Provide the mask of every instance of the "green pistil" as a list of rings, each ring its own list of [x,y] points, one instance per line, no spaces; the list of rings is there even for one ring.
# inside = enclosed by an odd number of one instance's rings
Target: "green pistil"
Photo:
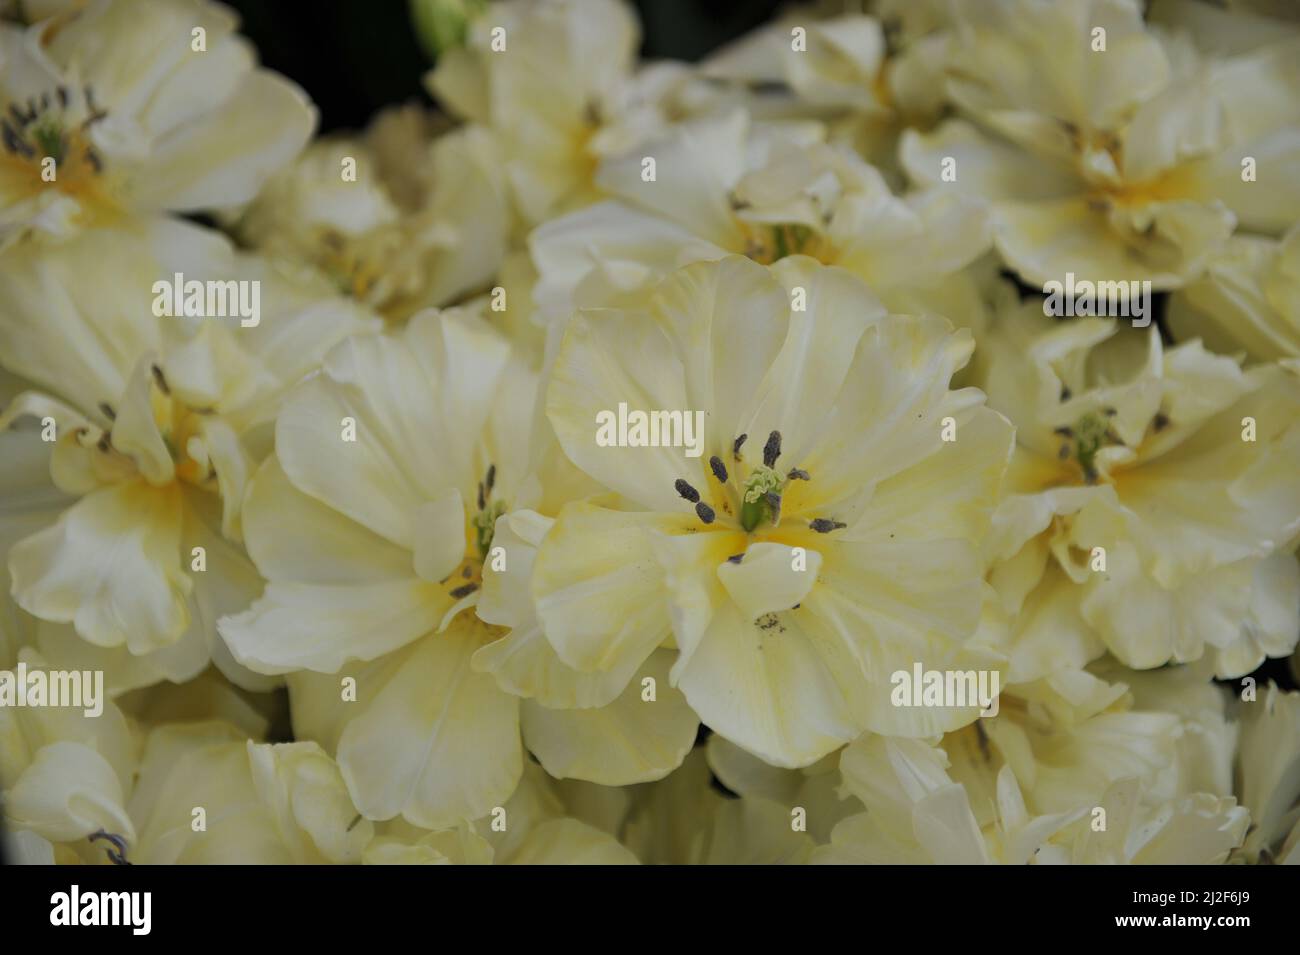
[[[33,128],[32,136],[44,156],[52,157],[56,163],[62,163],[65,143],[61,128],[55,120],[43,120]]]
[[[779,227],[774,229],[774,240],[775,250],[773,260],[778,261],[790,254],[786,241],[784,229]]]
[[[778,261],[790,255],[800,253],[807,245],[813,234],[811,229],[807,226],[799,224],[772,226],[773,243],[774,249],[772,261]]]
[[[475,530],[477,548],[481,559],[486,560],[491,548],[496,521],[506,510],[504,503],[500,501],[488,502],[486,507],[475,514],[471,520]]]
[[[771,506],[766,496],[773,491],[779,493],[783,485],[783,478],[774,468],[758,464],[745,480],[743,488],[743,502],[741,512],[741,524],[745,531],[750,532],[765,520],[771,521],[773,517]]]
[[[1095,465],[1095,456],[1104,444],[1109,430],[1109,424],[1102,418],[1094,414],[1089,414],[1079,419],[1073,430],[1076,444],[1076,455],[1080,465],[1089,480],[1093,480],[1097,473]]]

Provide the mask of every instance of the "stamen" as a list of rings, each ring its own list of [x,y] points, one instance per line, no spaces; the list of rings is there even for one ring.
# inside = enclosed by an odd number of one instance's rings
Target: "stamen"
[[[477,507],[479,511],[484,510],[486,505],[484,485],[483,482],[478,482],[477,489]]]
[[[34,150],[13,128],[7,119],[0,121],[2,126],[4,147],[10,152],[20,154],[25,158],[31,159],[35,154]]]
[[[696,503],[695,508],[696,513],[700,520],[707,525],[713,523],[716,515],[713,509],[708,505],[701,501]]]
[[[739,565],[742,561],[745,553],[740,553],[738,554],[732,555],[727,558],[727,562]]]
[[[779,431],[775,430],[771,432],[763,450],[763,461],[764,465],[770,468],[775,466],[775,463],[781,452],[781,436]]]
[[[105,402],[101,402],[99,405],[99,410],[111,421],[115,421],[116,415],[112,406]]]
[[[468,583],[450,591],[450,596],[456,599],[464,598],[478,589],[477,583]]]
[[[714,475],[719,482],[725,484],[728,480],[728,473],[723,463],[719,457],[715,455],[710,458],[710,466]]]
[[[1153,419],[1153,426],[1156,432],[1164,430],[1171,422],[1170,418],[1162,412],[1158,412]]]
[[[687,501],[693,503],[699,502],[700,496],[698,492],[693,486],[683,479],[677,479],[674,486],[678,494]]]
[[[738,436],[733,443],[733,459],[740,460],[740,451],[748,436],[746,432]]]
[[[795,468],[788,473],[788,478],[792,480],[796,479],[808,481],[811,480],[809,472],[803,469]]]
[[[170,388],[162,370],[158,365],[153,365],[151,369],[154,379],[160,391],[165,395],[170,396]]]
[[[816,532],[821,533],[829,533],[835,530],[842,529],[847,526],[845,523],[823,518],[816,518],[809,524],[810,528]]]
[[[495,484],[496,470],[495,463],[489,465],[485,481],[487,494],[490,496]]]
[[[122,836],[100,829],[88,836],[88,841],[93,842],[102,839],[110,843],[110,847],[106,849],[107,854],[112,862],[117,865],[132,865],[126,858],[127,845],[126,841]]]
[[[776,524],[779,520],[782,498],[781,494],[775,491],[769,491],[764,495],[764,499],[768,505],[771,511],[771,523]]]

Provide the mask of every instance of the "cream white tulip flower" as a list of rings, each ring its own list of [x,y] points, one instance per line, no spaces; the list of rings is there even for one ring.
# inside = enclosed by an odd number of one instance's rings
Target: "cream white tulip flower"
[[[652,73],[643,81],[632,72],[641,32],[631,7],[622,0],[513,0],[492,4],[469,22],[466,45],[445,50],[426,82],[434,96],[455,115],[490,129],[499,142],[517,208],[529,226],[593,201],[599,195],[592,177],[601,158],[625,151],[667,120],[654,95],[659,91],[659,75]]]
[[[1240,726],[1230,718],[1229,695],[1222,686],[1212,682],[1213,671],[1207,659],[1194,664],[1139,671],[1125,667],[1108,657],[1089,666],[1088,672],[1113,685],[1122,684],[1128,691],[1111,710],[1136,713],[1166,713],[1175,715],[1179,722],[1174,759],[1151,785],[1151,791],[1181,796],[1200,791],[1223,797],[1234,792],[1233,764],[1240,737]]]
[[[8,558],[9,549],[16,543],[53,522],[70,502],[69,497],[58,490],[50,478],[49,467],[51,445],[41,440],[38,430],[0,432],[0,459],[5,462],[0,471],[0,668],[10,668],[16,663],[19,648],[34,644],[38,623],[15,602],[11,594]],[[7,395],[0,398],[6,405],[13,396]]]
[[[246,479],[262,454],[279,400],[292,383],[311,371],[331,344],[346,335],[378,326],[378,320],[322,287],[288,280],[254,258],[234,254],[224,238],[192,225],[156,218],[131,228],[89,231],[51,251],[29,243],[0,256],[0,363],[34,383],[0,414],[0,427],[34,425],[53,448],[48,465],[53,484],[70,498],[59,516],[8,547],[8,567],[14,599],[25,611],[49,623],[69,625],[81,640],[61,640],[79,656],[58,662],[106,669],[115,691],[163,679],[188,680],[214,659],[233,678],[265,689],[269,682],[236,666],[216,637],[216,617],[248,605],[261,582],[240,546],[240,505]],[[154,283],[172,287],[178,273],[193,282],[227,282],[248,291],[241,303],[258,302],[255,319],[165,314]]]
[[[363,137],[340,137],[318,140],[290,167],[275,175],[234,226],[239,237],[274,259],[308,263],[347,294],[392,318],[406,318],[423,307],[444,305],[489,283],[505,254],[511,214],[504,175],[494,142],[485,130],[473,126],[432,139],[421,133],[421,117],[410,109],[381,115]]]
[[[368,865],[490,865],[493,860],[493,847],[466,822],[454,827],[436,830],[421,829],[399,818],[375,825],[375,836],[365,850],[362,862]]]
[[[821,19],[814,8],[799,8],[711,54],[700,67],[702,75],[750,90],[746,103],[757,114],[767,117],[816,118],[827,124],[832,142],[846,142],[895,181],[902,178],[897,162],[898,137],[908,127],[929,128],[937,120],[944,105],[943,70],[951,40],[943,4],[908,0],[880,5],[877,18],[859,13],[842,13]]]
[[[918,740],[899,740],[870,736],[854,742],[845,752],[845,785],[868,809],[836,825],[829,845],[818,849],[812,861],[823,864],[1221,864],[1245,836],[1250,814],[1232,799],[1198,792],[1153,804],[1145,795],[1138,777],[1125,776],[1108,785],[1098,800],[1081,794],[1073,807],[1039,816],[1026,804],[1016,773],[1009,764],[998,770],[992,790],[977,797],[968,786],[954,780],[945,751]]]
[[[671,651],[657,650],[631,675],[619,669],[608,673],[579,673],[563,663],[545,636],[530,585],[537,554],[555,520],[532,510],[517,510],[498,519],[493,543],[511,560],[506,569],[494,572],[490,564],[483,570],[483,593],[476,610],[480,619],[510,629],[508,634],[482,648],[472,660],[475,670],[491,673],[504,691],[523,697],[520,714],[526,744],[541,764],[555,778],[574,778],[611,786],[645,782],[659,778],[679,766],[695,741],[699,720],[670,680]]]
[[[1300,75],[1295,68],[1298,38],[1284,33],[1275,42],[1229,56],[1201,55],[1186,37],[1149,28],[1132,0],[1091,0],[1053,3],[1040,0],[997,0],[958,7],[947,91],[964,113],[929,133],[907,132],[900,155],[911,179],[930,188],[978,196],[992,203],[997,250],[1027,284],[1064,281],[1071,272],[1080,280],[1148,280],[1156,290],[1180,287],[1201,272],[1234,229],[1276,235],[1300,219],[1300,192],[1294,188],[1300,161]]]
[[[1063,813],[1033,816],[1027,808],[1012,768],[1005,766],[997,773],[995,790],[979,800],[950,776],[945,751],[920,740],[907,740],[868,735],[852,743],[843,753],[845,787],[867,810],[845,818],[834,827],[829,844],[817,848],[811,861],[816,864],[1024,864],[1034,862],[1041,847],[1083,813],[1082,807]],[[978,807],[990,818],[982,824],[975,816]]]
[[[1238,768],[1239,792],[1242,803],[1251,811],[1253,826],[1241,850],[1247,862],[1256,863],[1263,859],[1290,864],[1300,864],[1300,812],[1297,808],[1300,788],[1300,693],[1282,690],[1270,683],[1256,698],[1240,703],[1238,710],[1242,716],[1241,740]]]
[[[301,89],[282,77],[257,67],[253,48],[236,33],[237,17],[223,5],[182,0],[100,0],[73,6],[28,26],[0,25],[0,248],[31,232],[65,238],[83,228],[115,224],[130,215],[213,209],[249,201],[269,176],[296,156],[313,132],[317,114]]]
[[[998,713],[944,736],[942,746],[948,757],[953,777],[966,788],[981,826],[991,821],[986,809],[994,804],[998,772],[1010,765],[1026,805],[1037,814],[1061,813],[1101,799],[1107,786],[1129,776],[1140,782],[1145,800],[1153,805],[1192,794],[1231,795],[1231,765],[1237,730],[1225,717],[1223,692],[1209,683],[1206,666],[1169,668],[1145,674],[1114,667],[1104,671],[1104,679],[1088,671],[1060,671],[1042,680],[1002,689]],[[849,750],[840,761],[846,777],[858,771]]]
[[[617,826],[621,841],[645,864],[666,865],[800,865],[807,863],[816,848],[812,836],[801,828],[789,807],[758,794],[730,799],[714,786],[704,751],[696,748],[678,771],[665,779],[636,790]]]
[[[861,810],[861,805],[841,793],[840,756],[838,751],[807,767],[792,770],[772,766],[716,734],[709,737],[705,751],[708,767],[721,785],[746,800],[764,800],[782,808],[787,828],[796,810],[802,810],[806,832],[819,844],[829,841],[831,830],[842,819]]]
[[[349,788],[365,816],[383,821],[399,815],[421,828],[444,829],[502,806],[521,778],[524,740],[554,774],[621,783],[657,778],[677,766],[695,738],[697,720],[668,682],[666,658],[638,662],[635,686],[568,671],[537,629],[527,584],[538,541],[547,532],[550,488],[529,462],[537,378],[503,338],[471,311],[420,313],[399,334],[346,341],[327,356],[322,375],[298,388],[277,421],[276,454],[261,467],[247,494],[245,526],[249,552],[269,582],[264,595],[247,611],[224,619],[221,630],[238,661],[262,673],[289,673],[295,731],[335,751]],[[643,680],[663,686],[645,702]]]
[[[639,860],[608,831],[570,815],[553,782],[537,765],[527,764],[518,786],[507,802],[487,817],[436,831],[419,829],[400,818],[378,825],[375,839],[366,850],[364,861],[368,864],[440,864],[553,865],[637,865]]]
[[[742,109],[684,122],[642,150],[656,161],[656,179],[645,181],[640,155],[609,160],[600,166],[596,182],[613,198],[544,224],[530,236],[530,245],[540,276],[534,296],[544,316],[564,315],[575,307],[617,306],[637,297],[677,266],[739,253],[766,265],[791,255],[805,255],[860,275],[892,307],[913,291],[939,285],[989,248],[988,222],[980,204],[957,195],[931,191],[905,197],[894,196],[880,173],[846,147],[825,144],[816,125],[755,125]]]
[[[1107,649],[1129,667],[1142,669],[1209,656],[1219,676],[1245,675],[1270,656],[1286,655],[1295,647],[1300,620],[1300,568],[1291,552],[1300,526],[1300,485],[1295,480],[1300,442],[1300,396],[1294,376],[1272,365],[1242,370],[1234,359],[1210,354],[1195,340],[1171,347],[1163,344],[1155,329],[1133,330],[1104,319],[1049,320],[1034,303],[1004,311],[984,340],[984,384],[991,404],[1017,423],[1017,448],[987,550],[994,562],[990,579],[1014,615],[1011,682],[1030,681],[1062,667],[1081,667]]]
[[[257,744],[234,727],[218,721],[163,725],[150,732],[141,755],[138,777],[128,805],[139,837],[131,847],[129,862],[145,864],[356,864],[373,837],[373,824],[357,815],[335,764],[314,742]]]
[[[1213,5],[1194,0],[1152,0],[1146,6],[1148,23],[1168,33],[1189,38],[1198,50],[1208,54],[1230,56],[1264,47],[1286,36],[1300,36],[1300,18],[1291,4],[1274,0],[1228,0],[1220,5]]]
[[[908,734],[933,732],[934,712],[891,706],[890,675],[921,660],[931,667],[992,665],[994,655],[972,638],[981,622],[983,592],[977,551],[1009,452],[1011,435],[1006,420],[984,408],[978,390],[949,390],[949,380],[970,356],[972,341],[942,319],[889,316],[858,278],[804,257],[787,257],[770,270],[741,256],[686,267],[670,276],[640,309],[581,312],[568,324],[552,370],[545,407],[564,451],[573,463],[617,496],[566,505],[538,549],[531,587],[543,631],[565,664],[588,673],[630,674],[663,644],[677,648],[671,677],[707,726],[775,766],[811,765],[867,727]],[[694,443],[618,439],[600,427],[627,410],[673,413],[699,422]]]
[[[1224,250],[1209,261],[1205,274],[1174,294],[1171,300],[1169,322],[1172,333],[1180,340],[1196,336],[1219,353],[1233,354],[1243,350],[1253,361],[1279,361],[1300,372],[1300,224],[1289,229],[1281,240],[1241,235],[1230,238]]]
[[[1058,835],[1039,854],[1039,864],[1136,865],[1222,865],[1242,843],[1250,824],[1250,813],[1231,796],[1220,797],[1205,793],[1189,794],[1154,806],[1144,801],[1137,779],[1129,778],[1112,783],[1096,807],[1089,807],[1086,814]],[[1106,812],[1106,831],[1096,831],[1097,807]]]
[[[0,705],[0,792],[9,850],[17,861],[35,863],[107,863],[111,855],[129,851],[136,841],[136,830],[126,808],[138,762],[139,743],[128,720],[111,700],[99,699],[100,713],[76,706]],[[24,649],[17,656],[24,669],[8,668],[0,673],[0,681],[15,680],[39,672],[47,684],[53,679],[52,669],[36,650]]]

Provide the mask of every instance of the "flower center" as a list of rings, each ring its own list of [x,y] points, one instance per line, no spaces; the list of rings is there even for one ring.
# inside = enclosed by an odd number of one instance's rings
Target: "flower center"
[[[742,485],[741,525],[747,531],[752,531],[760,524],[765,522],[775,524],[779,518],[780,493],[785,483],[781,476],[774,468],[762,464],[752,470]]]
[[[151,403],[154,420],[174,466],[175,478],[205,490],[216,492],[218,487],[215,463],[211,460],[203,434],[203,418],[213,413],[210,409],[193,409],[173,396],[162,371],[157,365],[152,367]],[[136,469],[136,462],[113,444],[113,425],[117,417],[116,409],[106,401],[99,405],[99,410],[111,423],[98,439],[96,447],[113,470]]]
[[[1101,413],[1090,412],[1079,418],[1073,426],[1056,427],[1055,433],[1063,439],[1059,452],[1060,461],[1076,461],[1085,483],[1091,485],[1104,478],[1110,483],[1116,483],[1116,474],[1101,474],[1095,458],[1102,449],[1110,447],[1129,447],[1113,429],[1109,419],[1115,416],[1116,412],[1114,408],[1106,408]],[[1158,434],[1171,424],[1167,415],[1162,411],[1155,414],[1148,427],[1148,433]],[[1139,445],[1132,448],[1135,452],[1145,441],[1145,437]]]
[[[810,256],[826,264],[834,263],[834,251],[825,237],[807,225],[795,223],[772,225],[740,222],[744,238],[743,254],[761,264],[769,265],[788,256],[797,254]]]
[[[811,474],[800,468],[794,468],[783,475],[775,466],[781,454],[782,437],[779,431],[772,431],[764,445],[762,463],[746,470],[742,449],[748,437],[746,433],[736,437],[732,447],[734,478],[721,458],[715,455],[710,458],[710,468],[718,488],[708,488],[711,499],[718,503],[724,515],[721,525],[730,531],[738,529],[748,535],[776,529],[781,523],[783,493],[792,480],[811,481]],[[676,479],[674,487],[680,496],[694,505],[697,517],[704,525],[712,525],[719,519],[715,507],[701,499],[700,492],[685,479]],[[807,528],[821,534],[845,528],[845,523],[818,516],[807,523]]]
[[[4,144],[0,157],[0,171],[18,192],[33,195],[47,188],[54,188],[65,194],[111,205],[104,180],[104,161],[89,137],[90,128],[108,115],[96,105],[93,90],[89,85],[78,90],[59,85],[54,92],[30,98],[25,103],[9,102],[0,121],[0,140]]]
[[[496,476],[495,464],[490,464],[483,479],[478,485],[477,508],[468,518],[468,536],[473,538],[472,549],[468,549],[460,565],[442,583],[448,587],[450,596],[458,600],[481,588],[483,565],[490,558],[496,520],[508,511],[508,504],[499,498],[492,500]]]

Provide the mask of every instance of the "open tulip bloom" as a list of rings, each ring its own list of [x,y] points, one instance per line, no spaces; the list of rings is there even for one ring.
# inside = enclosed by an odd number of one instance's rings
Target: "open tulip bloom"
[[[0,5],[0,851],[9,862],[88,864],[1300,864],[1300,17],[1287,4],[1191,0],[997,0],[797,6],[689,62],[639,56],[660,42],[628,0],[414,0],[405,43],[431,57],[408,81],[423,98],[379,104],[357,129],[338,129],[326,91],[262,65],[235,12],[211,0],[33,0]],[[49,916],[57,926],[88,909],[70,894]]]

